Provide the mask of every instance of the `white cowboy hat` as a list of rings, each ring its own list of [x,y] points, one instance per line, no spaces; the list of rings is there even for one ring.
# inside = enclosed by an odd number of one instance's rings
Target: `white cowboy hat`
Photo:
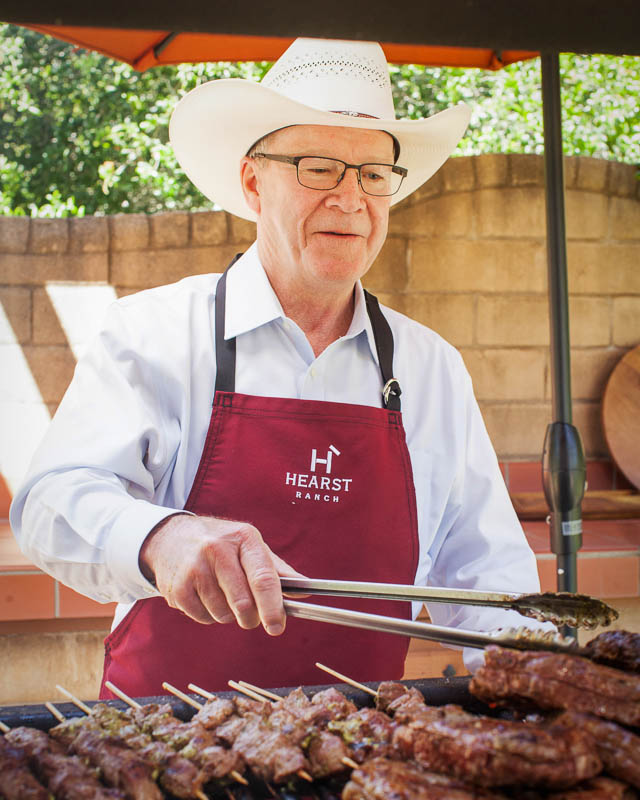
[[[254,143],[271,132],[292,125],[323,125],[382,130],[392,134],[400,145],[399,165],[408,169],[408,175],[390,202],[397,203],[419,187],[436,172],[452,152],[463,135],[469,122],[470,108],[462,103],[423,120],[396,120],[388,68],[382,48],[377,43],[299,38],[291,45],[259,83],[241,79],[223,79],[205,83],[185,95],[176,106],[170,122],[169,136],[177,158],[188,177],[204,195],[231,213],[250,220],[257,219],[245,201],[241,187],[239,163]]]

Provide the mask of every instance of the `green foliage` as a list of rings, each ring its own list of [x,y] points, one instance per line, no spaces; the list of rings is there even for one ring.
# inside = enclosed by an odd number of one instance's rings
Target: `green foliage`
[[[0,24],[0,214],[58,216],[207,208],[210,204],[186,179],[175,159],[167,138],[169,116],[179,97],[205,80],[233,77],[259,80],[269,67],[268,63],[217,63],[161,67],[139,74],[128,66],[16,26]],[[472,69],[427,68],[414,65],[391,66],[394,99],[398,117],[422,118],[462,100],[474,108],[470,128],[457,153],[464,155],[491,152],[542,153],[543,141],[539,61],[518,63],[496,73]],[[589,155],[634,163],[640,162],[640,72],[637,58],[567,55],[562,57],[564,150],[569,155]]]

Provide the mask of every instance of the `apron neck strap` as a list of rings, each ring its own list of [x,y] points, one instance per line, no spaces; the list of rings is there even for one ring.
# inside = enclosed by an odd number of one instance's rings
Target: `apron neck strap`
[[[365,290],[366,307],[372,326],[383,384],[382,401],[383,407],[391,411],[401,411],[400,397],[401,391],[399,383],[393,376],[393,365],[394,343],[391,329],[379,306],[377,298]],[[215,345],[217,370],[215,388],[215,392],[235,392],[236,342],[235,338],[225,340],[226,280],[229,269],[242,254],[237,254],[220,278],[216,288],[215,303]]]

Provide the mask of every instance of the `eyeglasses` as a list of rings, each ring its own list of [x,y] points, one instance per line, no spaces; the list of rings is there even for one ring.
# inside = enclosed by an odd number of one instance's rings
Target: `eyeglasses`
[[[359,185],[365,193],[375,196],[387,196],[395,194],[399,189],[408,172],[406,168],[395,165],[380,163],[369,163],[357,165],[347,163],[338,159],[313,156],[289,156],[257,153],[252,157],[261,158],[286,163],[296,166],[298,182],[304,187],[317,190],[330,190],[336,188],[343,179],[347,169],[356,169]]]

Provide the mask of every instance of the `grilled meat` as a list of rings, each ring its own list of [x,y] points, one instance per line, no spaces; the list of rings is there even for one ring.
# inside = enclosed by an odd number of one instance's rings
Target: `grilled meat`
[[[640,677],[609,667],[594,663],[580,656],[534,651],[517,651],[491,646],[485,650],[485,663],[475,674],[470,684],[470,691],[484,701],[505,704],[510,702],[531,701],[544,709],[567,709],[589,713],[629,725],[640,725]]]
[[[599,776],[566,791],[546,795],[546,800],[636,800],[637,796],[636,792],[626,784],[608,777],[603,776]]]
[[[498,800],[504,796],[462,782],[456,779],[424,771],[416,764],[389,760],[382,758],[374,758],[353,772],[342,793],[342,800]]]
[[[4,737],[0,737],[0,795],[7,800],[47,800],[50,796],[48,792],[36,779],[29,770],[27,755],[23,749],[7,741]]]
[[[590,651],[592,660],[617,668],[640,674],[640,634],[619,630],[610,630],[602,633],[586,644],[586,649]]]

